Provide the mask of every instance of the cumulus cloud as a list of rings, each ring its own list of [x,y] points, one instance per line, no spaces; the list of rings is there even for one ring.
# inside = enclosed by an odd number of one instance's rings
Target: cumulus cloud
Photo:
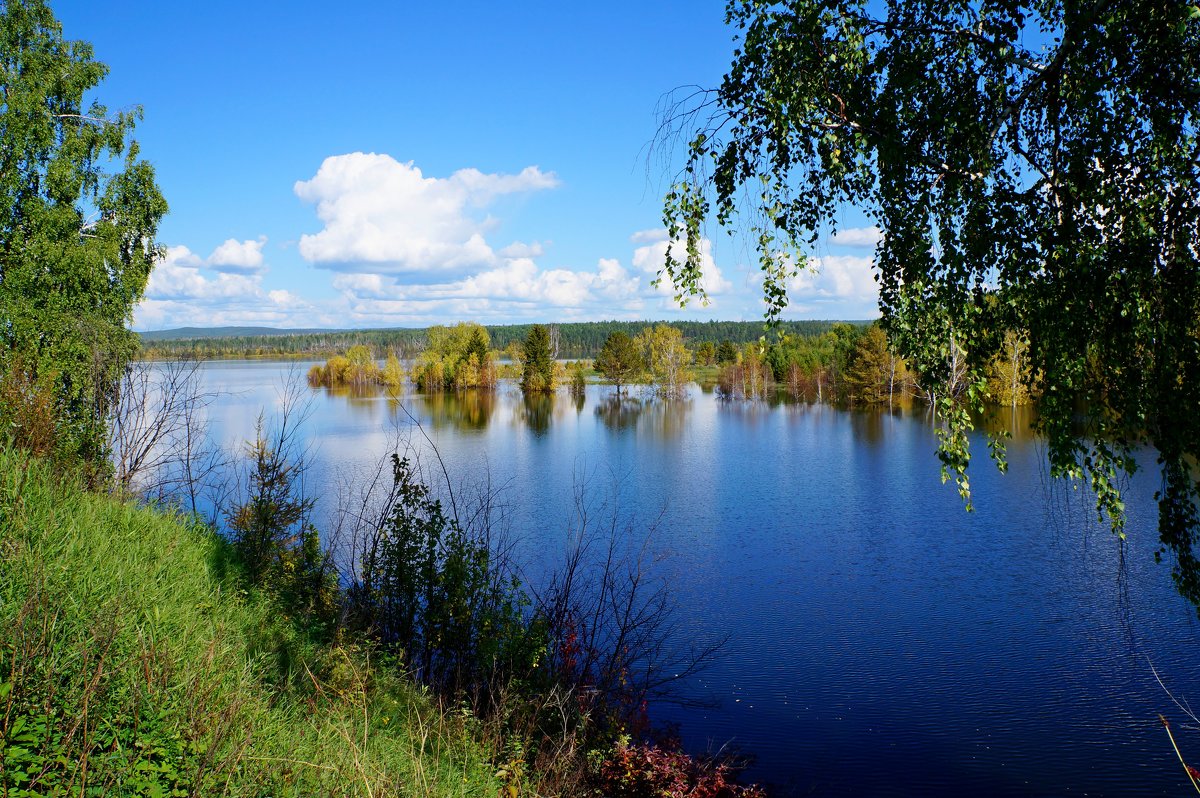
[[[202,259],[185,246],[168,247],[166,255],[152,270],[143,299],[135,309],[135,326],[142,329],[182,326],[212,326],[244,324],[311,326],[315,323],[326,324],[327,320],[313,317],[311,304],[287,290],[263,290],[261,274],[244,274],[210,270],[209,259]]]
[[[498,251],[502,257],[509,258],[534,258],[541,257],[545,251],[543,243],[536,241],[528,244],[521,242],[514,242]]]
[[[214,249],[206,261],[207,265],[215,271],[239,274],[251,274],[260,271],[263,266],[264,259],[262,250],[267,240],[266,236],[261,236],[256,240],[239,241],[231,237]]]
[[[257,278],[240,274],[219,272],[214,277],[206,276],[201,270],[205,262],[184,246],[169,247],[165,257],[151,272],[144,297],[159,300],[188,299],[208,300],[236,298],[255,289],[258,284]]]
[[[654,228],[636,232],[631,235],[630,239],[634,244],[645,243],[651,243],[668,240],[669,237],[665,228]]]
[[[656,276],[663,265],[669,252],[677,259],[682,259],[686,252],[685,240],[670,237],[665,229],[639,231],[631,236],[631,242],[643,244],[634,250],[632,261],[634,267],[646,275]],[[700,285],[709,297],[729,292],[733,285],[723,275],[713,258],[711,240],[702,237],[699,248],[701,276]],[[672,297],[677,293],[675,286],[665,279],[657,289],[659,294]]]
[[[402,163],[385,154],[356,152],[327,158],[312,179],[295,183],[294,190],[298,198],[316,205],[316,213],[325,226],[320,232],[300,237],[299,251],[307,261],[343,271],[393,274],[458,272],[495,266],[499,259],[483,236],[490,221],[478,213],[501,196],[552,189],[559,184],[555,175],[531,166],[514,175],[484,173],[476,169],[461,169],[447,178],[426,177],[412,162]]]
[[[830,239],[831,244],[850,247],[875,247],[882,239],[882,231],[876,226],[857,228],[848,228],[837,231]]]
[[[858,315],[876,315],[878,302],[878,287],[874,279],[872,257],[844,256],[828,256],[810,260],[815,271],[805,270],[788,281],[787,286],[790,301],[801,311],[813,308],[812,302],[822,305],[834,304]]]
[[[414,282],[410,277],[380,270],[337,273],[332,282],[355,319],[388,319],[396,323],[417,323],[458,318],[510,319],[523,321],[549,313],[561,319],[631,318],[645,313],[648,300],[659,299],[659,310],[677,310],[670,285],[651,288],[651,281],[673,243],[663,231],[646,231],[634,235],[633,242],[643,244],[634,250],[630,267],[615,258],[600,258],[592,269],[543,268],[528,253],[541,252],[542,246],[519,244],[505,249],[510,257],[500,258],[496,264],[455,279]],[[733,288],[713,261],[710,241],[701,244],[702,285],[713,295],[724,294]]]
[[[522,305],[526,312],[549,306],[558,309],[582,310],[638,303],[639,278],[629,273],[617,260],[600,259],[595,270],[541,269],[531,258],[511,258],[498,266],[456,281],[422,284],[400,284],[390,275],[352,273],[335,276],[334,285],[352,305],[360,308],[371,302],[386,302],[394,310],[409,314],[426,311],[433,306],[485,308]],[[479,310],[469,314],[478,318]]]

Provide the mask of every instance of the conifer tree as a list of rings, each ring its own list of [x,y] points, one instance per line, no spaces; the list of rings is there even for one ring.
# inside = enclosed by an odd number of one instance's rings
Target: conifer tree
[[[551,356],[549,332],[545,326],[536,323],[531,328],[526,338],[523,349],[523,370],[521,384],[522,390],[527,393],[553,391],[556,387],[554,361]]]

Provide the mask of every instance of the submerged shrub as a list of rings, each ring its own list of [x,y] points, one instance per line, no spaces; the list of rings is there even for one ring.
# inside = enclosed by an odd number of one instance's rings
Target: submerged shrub
[[[396,354],[393,352],[388,355],[379,378],[380,383],[389,388],[401,388],[404,377],[404,370]]]
[[[756,347],[748,347],[742,360],[722,367],[718,375],[717,392],[722,398],[733,399],[759,400],[768,398],[774,394],[775,386],[773,372],[770,366],[759,353]]]
[[[499,376],[496,355],[490,349],[490,339],[485,328],[473,322],[463,322],[449,328],[437,325],[428,329],[428,348],[419,355],[411,378],[419,390],[429,393],[445,390],[495,389]]]
[[[393,353],[383,369],[378,366],[370,349],[364,345],[356,345],[350,347],[344,355],[339,354],[329,358],[324,365],[316,364],[311,367],[307,376],[308,384],[312,387],[328,387],[332,388],[344,386],[360,387],[370,385],[398,386],[404,373]]]
[[[580,361],[575,361],[568,369],[570,377],[569,390],[572,396],[577,398],[584,396],[586,388],[586,366],[584,362]]]

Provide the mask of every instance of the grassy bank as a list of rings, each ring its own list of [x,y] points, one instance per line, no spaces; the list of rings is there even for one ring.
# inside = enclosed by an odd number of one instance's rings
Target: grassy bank
[[[53,795],[379,795],[496,796],[501,786],[485,752],[472,738],[469,719],[439,712],[421,689],[386,668],[375,668],[363,648],[321,642],[280,614],[268,598],[240,589],[229,546],[206,530],[172,514],[145,509],[86,492],[19,453],[0,449],[0,796]]]

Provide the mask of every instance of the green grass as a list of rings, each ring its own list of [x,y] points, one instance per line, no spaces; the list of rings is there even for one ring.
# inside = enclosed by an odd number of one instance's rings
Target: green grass
[[[322,643],[280,613],[266,596],[241,591],[228,544],[182,517],[88,493],[20,454],[0,448],[0,798],[40,795],[251,796],[367,795],[496,796],[500,787],[484,749],[474,739],[471,719],[441,712],[419,687],[373,660],[361,646]]]

